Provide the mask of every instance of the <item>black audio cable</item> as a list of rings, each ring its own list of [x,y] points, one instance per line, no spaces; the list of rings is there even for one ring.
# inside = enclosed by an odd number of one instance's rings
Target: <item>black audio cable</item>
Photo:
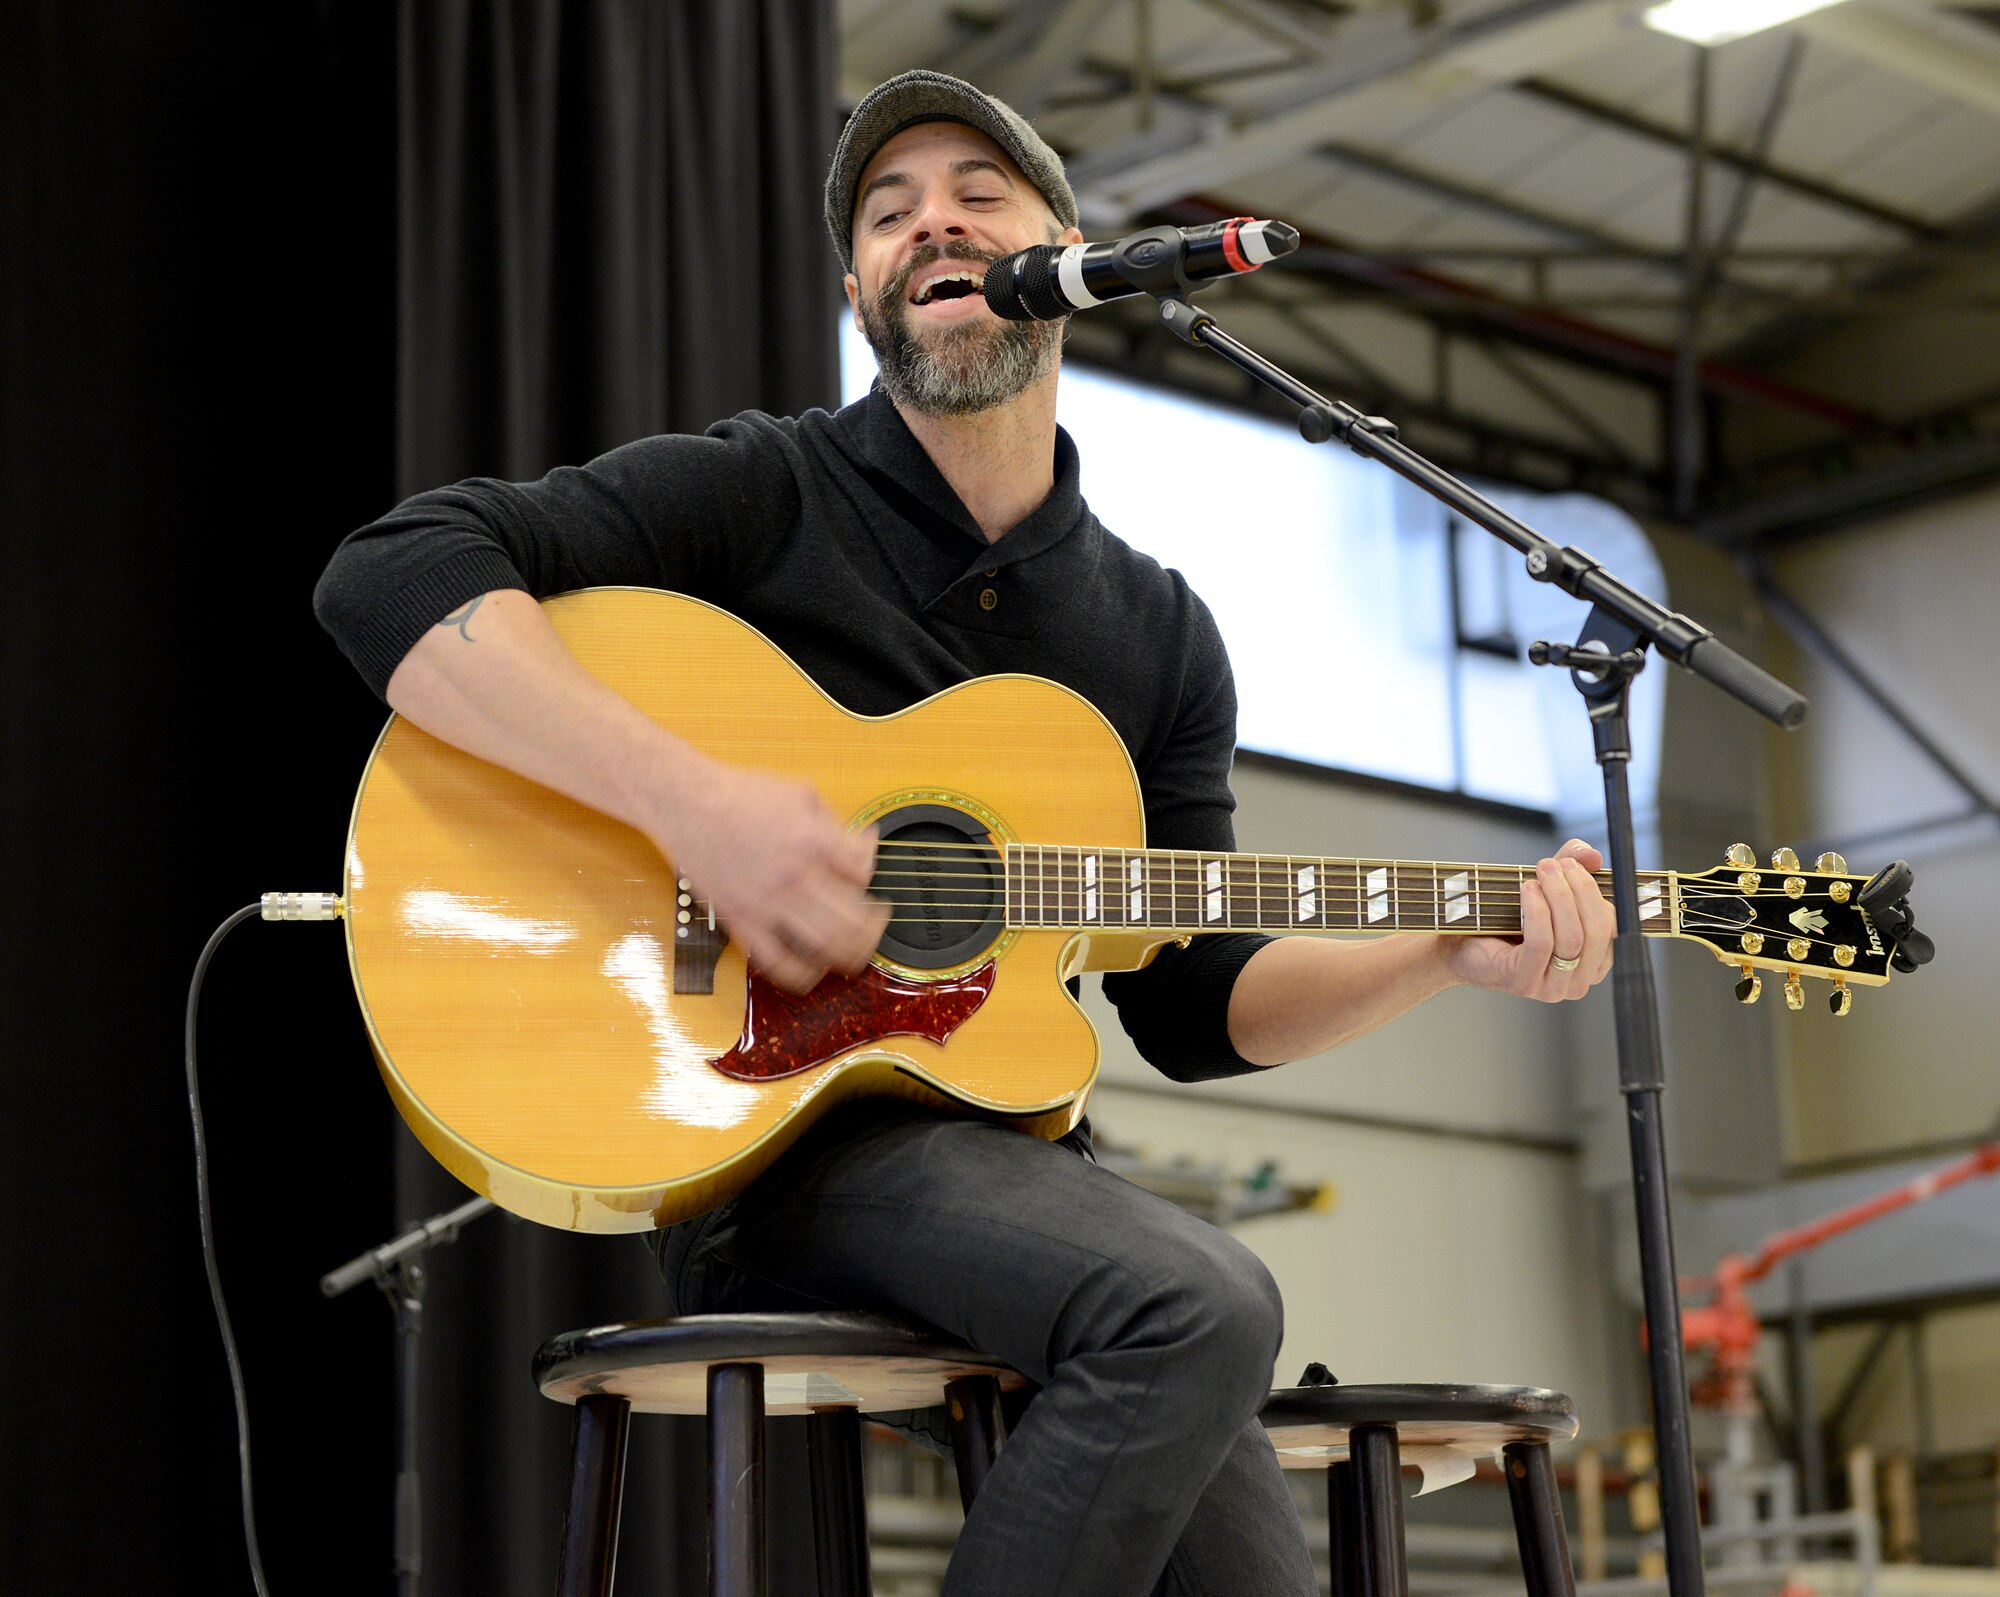
[[[268,920],[330,920],[338,918],[344,908],[336,894],[266,893],[261,900],[233,912],[213,932],[196,960],[189,991],[184,1032],[186,1075],[195,1150],[198,1207],[203,1253],[211,1300],[222,1339],[233,1393],[238,1440],[239,1470],[244,1536],[251,1573],[258,1597],[270,1597],[255,1529],[246,1389],[237,1348],[222,1289],[213,1230],[208,1180],[205,1130],[199,1094],[196,1055],[196,1025],[200,993],[208,965],[225,937],[241,923],[258,916]]]

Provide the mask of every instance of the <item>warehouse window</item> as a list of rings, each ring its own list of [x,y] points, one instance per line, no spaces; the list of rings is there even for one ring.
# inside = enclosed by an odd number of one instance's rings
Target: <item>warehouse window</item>
[[[1080,447],[1085,498],[1110,530],[1184,575],[1213,610],[1230,651],[1238,688],[1240,746],[1315,764],[1548,811],[1576,825],[1601,814],[1601,792],[1580,700],[1563,672],[1528,666],[1524,648],[1535,639],[1573,641],[1586,612],[1576,600],[1527,577],[1520,557],[1384,469],[1335,446],[1309,447],[1286,425],[1072,364],[1063,375],[1058,416]],[[1506,509],[1557,542],[1584,548],[1635,587],[1662,598],[1661,570],[1642,532],[1626,514],[1601,500],[1480,485]],[[1656,785],[1662,684],[1657,665],[1642,674],[1634,700],[1633,800],[1639,812],[1650,810]],[[875,367],[864,341],[843,321],[843,394],[850,401],[866,392]]]

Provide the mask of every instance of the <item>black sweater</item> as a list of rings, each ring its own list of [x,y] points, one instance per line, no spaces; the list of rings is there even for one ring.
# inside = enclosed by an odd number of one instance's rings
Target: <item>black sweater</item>
[[[1049,677],[1087,697],[1121,734],[1141,781],[1149,845],[1208,852],[1232,849],[1234,689],[1225,649],[1210,614],[1184,580],[1105,530],[1081,498],[1075,444],[1058,430],[1053,492],[1024,520],[991,545],[889,401],[878,392],[834,415],[815,410],[793,420],[748,411],[697,436],[650,437],[528,484],[476,479],[415,496],[342,542],[314,595],[317,616],[378,695],[405,654],[442,616],[487,590],[518,588],[540,597],[593,585],[632,585],[676,590],[719,604],[765,633],[840,703],[861,714],[886,715],[974,676],[1015,671]],[[1237,973],[1266,937],[1223,933],[1162,950],[1146,971],[1106,976],[1104,986],[1140,1053],[1174,1080],[1202,1081],[1255,1069],[1230,1046],[1225,1013]]]

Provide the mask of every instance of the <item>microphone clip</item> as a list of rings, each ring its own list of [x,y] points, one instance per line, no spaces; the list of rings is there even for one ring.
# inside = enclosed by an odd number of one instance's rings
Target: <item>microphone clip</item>
[[[1137,289],[1161,299],[1184,301],[1204,285],[1190,278],[1185,270],[1186,240],[1182,229],[1168,225],[1148,227],[1121,240],[1111,258],[1122,278]]]

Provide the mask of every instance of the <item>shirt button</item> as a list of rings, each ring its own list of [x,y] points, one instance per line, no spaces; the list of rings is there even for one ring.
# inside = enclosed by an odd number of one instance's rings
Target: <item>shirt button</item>
[[[980,591],[978,601],[982,610],[989,612],[996,608],[998,601],[998,594],[994,588],[986,587]]]

